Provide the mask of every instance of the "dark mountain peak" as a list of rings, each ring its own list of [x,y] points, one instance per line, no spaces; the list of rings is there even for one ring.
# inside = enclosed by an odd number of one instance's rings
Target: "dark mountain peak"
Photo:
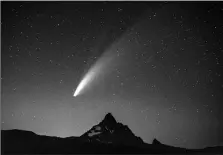
[[[111,113],[107,113],[102,122],[110,124],[116,124],[117,122]]]
[[[89,130],[81,136],[84,141],[92,142],[107,143],[107,144],[111,143],[115,145],[119,144],[132,145],[139,145],[143,144],[143,140],[139,137],[135,136],[133,132],[131,131],[127,125],[123,125],[122,123],[117,122],[111,113],[107,113],[102,121],[98,124],[94,126]]]
[[[160,142],[155,138],[152,143],[152,144],[157,145],[163,144]]]
[[[108,117],[114,118],[112,114],[112,112],[111,114],[110,112],[106,114],[105,117],[105,118]]]

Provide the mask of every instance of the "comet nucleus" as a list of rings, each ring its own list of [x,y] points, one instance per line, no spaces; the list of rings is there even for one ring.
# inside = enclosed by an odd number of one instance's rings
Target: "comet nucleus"
[[[92,81],[96,75],[96,73],[95,72],[90,70],[84,77],[79,84],[76,90],[77,91],[75,91],[73,96],[75,97],[81,93],[88,83],[90,83],[90,81]]]
[[[113,60],[114,56],[114,54],[110,51],[108,51],[104,53],[94,65],[87,73],[83,78],[79,84],[73,95],[75,97],[79,95],[84,91],[87,86],[91,86],[89,85],[97,78],[101,78],[101,75],[105,74],[109,69],[109,64],[111,64],[111,60]]]
[[[95,64],[87,73],[83,78],[79,84],[73,96],[75,97],[82,93],[85,88],[96,78],[97,78],[102,69],[102,64],[98,62],[98,63]]]

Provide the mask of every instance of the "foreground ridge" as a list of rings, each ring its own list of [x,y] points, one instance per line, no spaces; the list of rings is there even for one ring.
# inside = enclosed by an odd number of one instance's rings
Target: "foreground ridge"
[[[61,153],[65,154],[88,153],[108,153],[115,154],[130,153],[163,154],[174,154],[203,153],[214,154],[223,153],[223,146],[215,147],[210,147],[202,149],[191,149],[181,148],[170,146],[163,144],[156,139],[153,140],[152,144],[148,144],[144,142],[140,137],[135,136],[128,126],[121,123],[117,122],[111,113],[107,113],[104,118],[99,124],[95,125],[89,130],[79,137],[71,137],[63,138],[38,135],[33,132],[29,131],[17,130],[1,130],[2,149],[1,154],[35,154],[39,153],[50,154],[57,154]]]

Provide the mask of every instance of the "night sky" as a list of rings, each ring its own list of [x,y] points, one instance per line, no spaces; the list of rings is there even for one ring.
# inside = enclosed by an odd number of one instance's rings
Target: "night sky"
[[[182,3],[172,2],[141,2],[87,2],[37,2],[1,2],[1,110],[1,129],[22,129],[32,131],[38,134],[63,137],[72,136],[79,136],[101,121],[107,112],[111,112],[117,121],[129,126],[135,135],[140,137],[149,144],[155,138],[166,144],[190,148],[202,148],[208,146],[223,145],[223,108],[222,104],[223,98],[223,7],[222,2],[208,3],[202,3],[186,2]],[[81,94],[74,98],[73,94],[81,80],[92,68],[96,68],[97,76],[87,86]]]

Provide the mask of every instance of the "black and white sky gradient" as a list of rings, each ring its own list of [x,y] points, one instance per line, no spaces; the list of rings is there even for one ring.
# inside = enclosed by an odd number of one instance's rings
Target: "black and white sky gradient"
[[[132,131],[146,142],[150,143],[154,137],[166,144],[190,148],[200,148],[208,146],[223,145],[222,125],[223,111],[223,59],[223,2],[207,3],[186,2],[182,3],[172,2],[140,2],[53,2],[2,2],[1,9],[1,117],[1,129],[21,129],[33,131],[36,133],[62,137],[73,136],[79,136],[93,126],[101,121],[107,112],[111,112],[117,120],[129,126]],[[92,66],[99,63],[102,67],[97,77],[81,95],[73,97],[74,92],[82,78]],[[108,62],[104,56],[113,58]]]

